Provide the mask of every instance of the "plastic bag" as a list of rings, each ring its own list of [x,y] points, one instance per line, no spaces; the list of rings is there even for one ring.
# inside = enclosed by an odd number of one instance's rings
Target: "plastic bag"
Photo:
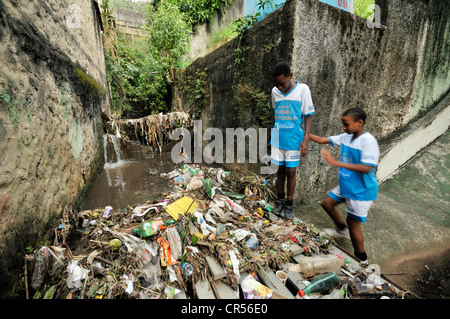
[[[67,281],[67,285],[69,289],[75,288],[80,289],[82,286],[82,282],[85,278],[89,272],[89,271],[78,265],[78,261],[72,260],[68,263],[67,270],[68,274]]]
[[[176,260],[180,260],[182,256],[182,247],[180,235],[175,227],[171,227],[166,230],[166,235],[167,239],[169,242],[170,246],[170,250],[174,259]]]
[[[208,236],[211,233],[215,234],[216,232],[216,228],[209,225],[208,225],[203,217],[203,214],[199,212],[194,212],[194,216],[197,217],[197,222],[199,225],[204,236]]]
[[[189,183],[187,186],[186,191],[193,191],[199,189],[203,187],[203,179],[202,177],[194,176],[189,182]]]

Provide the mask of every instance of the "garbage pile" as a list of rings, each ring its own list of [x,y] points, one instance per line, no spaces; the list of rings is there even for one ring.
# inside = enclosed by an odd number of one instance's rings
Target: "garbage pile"
[[[249,299],[283,298],[272,288],[262,282],[257,274],[266,274],[270,271],[293,272],[303,276],[303,289],[298,291],[296,298],[310,298],[316,294],[320,296],[334,288],[334,299],[349,298],[363,288],[360,284],[368,278],[367,273],[350,269],[348,260],[329,252],[334,242],[332,235],[298,219],[286,220],[277,217],[271,213],[274,197],[274,181],[239,169],[231,172],[218,168],[183,164],[169,173],[162,173],[160,177],[170,179],[174,185],[171,192],[162,194],[161,199],[133,207],[114,209],[109,206],[99,209],[76,212],[66,208],[60,225],[55,229],[54,245],[41,247],[25,257],[25,277],[27,298],[61,299],[148,299],[197,298],[201,281],[212,283],[219,281],[232,289],[238,297]],[[375,282],[375,296],[387,295],[394,299],[397,294],[390,285]],[[223,275],[216,277],[212,268],[212,262]],[[304,258],[293,263],[293,255],[300,255]]]

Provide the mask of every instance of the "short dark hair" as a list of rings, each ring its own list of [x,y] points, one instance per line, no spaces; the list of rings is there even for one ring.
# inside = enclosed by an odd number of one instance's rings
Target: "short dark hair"
[[[363,124],[365,124],[366,118],[367,116],[365,111],[359,108],[350,108],[342,113],[342,116],[351,116],[354,121],[363,120]]]
[[[286,77],[290,76],[291,72],[291,69],[288,63],[284,62],[280,62],[275,66],[272,74],[274,78],[279,76],[282,75],[286,76]]]

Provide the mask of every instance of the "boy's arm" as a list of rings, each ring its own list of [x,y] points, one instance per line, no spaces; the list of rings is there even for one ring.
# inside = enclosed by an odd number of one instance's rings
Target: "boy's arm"
[[[330,142],[329,138],[325,137],[321,137],[316,135],[310,134],[309,135],[310,140],[311,140],[317,143],[322,144],[329,144]]]
[[[303,140],[300,145],[299,149],[301,152],[301,157],[307,156],[306,155],[308,151],[308,147],[311,125],[312,120],[310,115],[306,116],[305,115],[304,121],[305,127],[305,131]]]
[[[331,165],[333,166],[340,167],[354,171],[364,173],[368,173],[372,170],[373,166],[368,165],[364,164],[357,164],[345,163],[338,160],[334,159],[331,155],[326,149],[322,148],[321,150],[321,154],[324,159]]]

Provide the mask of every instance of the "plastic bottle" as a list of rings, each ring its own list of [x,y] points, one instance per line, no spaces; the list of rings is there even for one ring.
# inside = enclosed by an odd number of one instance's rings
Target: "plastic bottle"
[[[103,214],[102,217],[107,218],[108,218],[112,210],[112,207],[110,206],[106,206]]]
[[[199,173],[198,169],[194,168],[189,168],[188,170],[191,174],[193,176],[197,176]]]
[[[246,212],[246,210],[241,206],[235,202],[229,199],[225,199],[226,203],[228,203],[232,212],[237,213],[241,215],[244,215]]]
[[[191,179],[192,179],[192,175],[189,173],[187,172],[182,175],[177,177],[176,180],[178,182],[182,184],[183,185],[188,185]]]
[[[341,259],[334,255],[318,255],[309,257],[306,256],[298,260],[298,264],[292,266],[297,268],[292,270],[297,270],[303,273],[306,277],[310,277],[317,274],[329,272],[336,272],[345,264],[345,260]]]
[[[329,273],[319,275],[306,286],[305,288],[298,291],[298,295],[303,298],[306,294],[317,293],[322,293],[338,285],[340,282],[339,276],[335,275],[337,274],[333,272],[327,272]]]
[[[207,193],[210,198],[212,198],[212,183],[210,178],[207,178],[203,180],[203,183]]]
[[[133,228],[133,233],[136,233],[144,237],[148,237],[157,234],[163,224],[163,221],[149,221],[141,224],[138,228],[134,229]]]
[[[335,289],[337,290],[333,290],[330,294],[325,295],[318,299],[344,299],[345,293],[346,292],[342,289]]]
[[[181,267],[182,270],[184,275],[188,277],[190,277],[192,275],[193,271],[193,266],[190,264],[186,262],[184,262]]]
[[[263,200],[262,200],[258,202],[262,207],[264,209],[270,212],[274,211],[273,210],[273,207],[268,204],[268,203]]]
[[[174,224],[178,221],[172,218],[170,218],[168,219],[163,221],[163,223],[165,226],[169,226]]]

